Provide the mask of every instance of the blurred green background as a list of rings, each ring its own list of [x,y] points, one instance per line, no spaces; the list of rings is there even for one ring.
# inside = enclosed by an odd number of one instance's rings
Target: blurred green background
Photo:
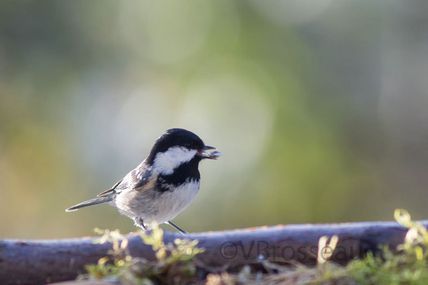
[[[132,222],[108,206],[93,207],[73,213],[64,213],[65,208],[88,198],[109,187],[144,159],[155,139],[169,127],[184,127],[197,133],[209,144],[217,146],[225,155],[219,160],[201,164],[202,182],[200,194],[191,206],[175,221],[189,231],[219,230],[272,224],[334,222],[392,219],[393,208],[405,207],[417,218],[427,217],[428,161],[428,1],[317,0],[213,1],[4,1],[0,3],[0,237],[49,238],[90,235],[95,227],[120,229],[124,232],[134,230]]]

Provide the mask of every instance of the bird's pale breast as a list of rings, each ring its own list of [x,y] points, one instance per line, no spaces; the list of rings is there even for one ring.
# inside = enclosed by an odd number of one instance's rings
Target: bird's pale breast
[[[116,196],[114,203],[121,213],[131,218],[139,217],[143,220],[145,224],[149,224],[153,222],[160,224],[173,219],[188,206],[195,197],[199,190],[199,181],[193,180],[184,183],[178,186],[171,187],[171,190],[161,192],[154,189],[150,189],[143,191],[139,191],[135,189],[129,190],[125,190]]]

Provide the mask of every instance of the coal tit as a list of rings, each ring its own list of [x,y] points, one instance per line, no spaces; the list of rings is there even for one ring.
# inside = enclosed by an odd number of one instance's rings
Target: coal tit
[[[189,205],[199,191],[200,181],[199,164],[202,159],[216,159],[221,155],[214,147],[208,146],[195,134],[185,129],[175,128],[169,130],[157,139],[147,158],[110,189],[98,194],[96,198],[85,201],[66,209],[67,213],[81,208],[98,204],[107,203],[117,208],[119,212],[134,220],[135,225],[145,230],[153,223],[161,224],[165,223],[170,225],[182,233],[186,233],[171,221]]]

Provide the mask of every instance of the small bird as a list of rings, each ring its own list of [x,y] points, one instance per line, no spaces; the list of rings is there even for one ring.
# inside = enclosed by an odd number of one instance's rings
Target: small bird
[[[85,207],[105,203],[109,204],[117,208],[120,213],[132,219],[136,226],[146,230],[153,223],[159,224],[166,223],[182,233],[186,232],[171,221],[188,206],[198,193],[200,184],[200,175],[198,167],[201,160],[206,159],[216,159],[221,155],[214,147],[208,146],[194,133],[184,129],[174,128],[168,130],[157,139],[147,158],[111,188],[99,194],[95,198],[85,201],[66,209],[66,213]]]

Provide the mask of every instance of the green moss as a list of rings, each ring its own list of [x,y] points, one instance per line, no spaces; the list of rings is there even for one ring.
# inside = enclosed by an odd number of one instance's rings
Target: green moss
[[[140,235],[145,244],[150,245],[155,253],[156,261],[151,261],[141,258],[131,257],[127,246],[129,241],[117,231],[111,231],[107,230],[103,232],[101,237],[97,243],[112,242],[112,250],[109,252],[110,256],[102,258],[94,265],[89,265],[86,267],[88,275],[83,278],[88,277],[94,279],[106,279],[118,281],[128,284],[181,284],[186,283],[195,277],[196,267],[192,259],[204,250],[197,247],[198,242],[194,240],[176,239],[172,244],[165,244],[163,240],[163,231],[155,225],[149,234],[141,232]]]
[[[386,284],[390,285],[399,284],[428,284],[428,253],[427,249],[428,243],[428,234],[424,226],[411,220],[410,215],[404,210],[395,210],[395,217],[397,222],[409,229],[404,240],[403,244],[399,245],[395,253],[384,247],[382,256],[375,256],[370,253],[363,259],[353,261],[347,265],[347,274],[354,279],[360,284]]]

